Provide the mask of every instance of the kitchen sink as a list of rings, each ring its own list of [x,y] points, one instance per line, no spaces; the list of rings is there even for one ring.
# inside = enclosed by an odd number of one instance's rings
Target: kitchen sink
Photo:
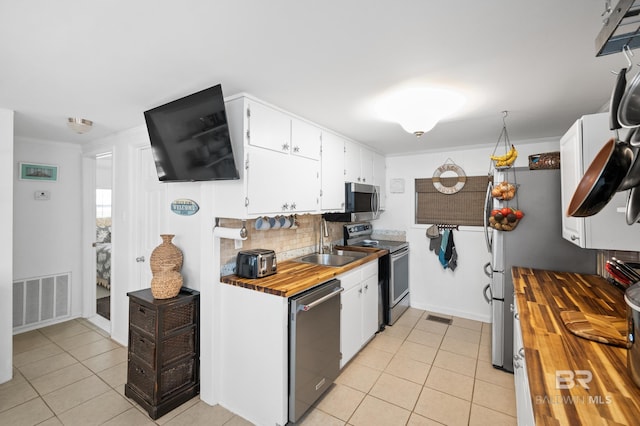
[[[330,253],[314,253],[297,258],[292,260],[297,262],[314,264],[337,267],[346,265],[368,255],[368,253],[359,252],[343,250],[337,250]]]

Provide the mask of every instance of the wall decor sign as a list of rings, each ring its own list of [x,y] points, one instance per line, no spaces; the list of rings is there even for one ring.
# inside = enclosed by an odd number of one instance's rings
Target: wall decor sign
[[[466,175],[463,169],[457,165],[449,158],[444,164],[436,168],[432,179],[434,187],[440,192],[444,194],[451,195],[460,191],[464,186],[466,182]],[[441,175],[446,172],[452,172],[456,174],[457,178],[453,186],[444,186],[441,180]]]
[[[26,163],[20,162],[20,179],[23,180],[52,181],[54,182],[58,180],[58,166],[54,165],[41,164],[31,163]]]
[[[171,204],[171,211],[178,215],[185,216],[189,216],[193,215],[197,213],[199,209],[199,205],[195,201],[188,199],[175,199]]]

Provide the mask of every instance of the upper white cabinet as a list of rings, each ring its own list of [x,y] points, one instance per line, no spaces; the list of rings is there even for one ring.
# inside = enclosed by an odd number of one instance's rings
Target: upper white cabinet
[[[356,143],[349,141],[345,141],[344,154],[345,165],[344,180],[346,182],[353,182],[373,184],[374,153],[371,151]]]
[[[315,160],[320,160],[321,149],[322,131],[317,127],[304,121],[292,117],[291,124],[291,154]]]
[[[291,148],[291,118],[283,113],[258,102],[248,101],[246,107],[246,113],[248,120],[247,125],[246,136],[248,144],[252,146],[264,148],[283,153],[288,154]]]
[[[581,218],[567,216],[567,209],[575,190],[583,175],[595,157],[613,133],[609,128],[609,117],[607,113],[584,116],[575,122],[560,141],[561,163],[562,225],[562,233],[564,238],[583,248],[640,251],[640,224],[628,226],[625,219],[625,210],[628,191],[618,192],[601,212],[589,217]]]
[[[328,132],[323,132],[322,137],[321,168],[321,209],[324,211],[344,211],[345,203],[344,168],[344,140],[335,134]]]
[[[287,154],[291,154],[316,160],[320,159],[321,135],[321,129],[307,122],[255,101],[249,101],[247,107],[248,126],[247,133],[248,143],[252,146],[260,147]]]
[[[251,218],[266,215],[293,213],[312,213],[344,211],[344,180],[365,183],[374,183],[374,176],[379,173],[373,169],[376,163],[384,170],[384,159],[376,158],[373,152],[309,121],[248,95],[243,94],[226,99],[225,104],[236,165],[239,169],[240,179],[233,181],[218,181],[213,184],[218,202],[213,206],[213,214],[220,217]],[[346,179],[346,171],[354,171],[353,179]]]

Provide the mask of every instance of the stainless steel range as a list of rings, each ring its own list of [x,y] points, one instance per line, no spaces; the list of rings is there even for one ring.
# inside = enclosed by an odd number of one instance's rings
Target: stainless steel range
[[[409,246],[408,242],[372,239],[373,226],[367,222],[361,223],[352,223],[344,225],[344,233],[345,245],[352,246],[372,247],[387,250],[390,254],[380,257],[379,262],[379,323],[383,329],[384,324],[392,325],[410,305],[409,288]]]

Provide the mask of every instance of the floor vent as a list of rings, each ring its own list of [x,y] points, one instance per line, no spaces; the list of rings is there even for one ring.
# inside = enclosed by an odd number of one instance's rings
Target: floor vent
[[[450,318],[446,318],[435,315],[429,314],[426,318],[426,320],[437,322],[446,324],[451,325],[452,321]]]
[[[60,274],[26,279],[13,282],[13,326],[14,332],[32,328],[36,325],[49,322],[70,315],[70,295],[71,273]]]

